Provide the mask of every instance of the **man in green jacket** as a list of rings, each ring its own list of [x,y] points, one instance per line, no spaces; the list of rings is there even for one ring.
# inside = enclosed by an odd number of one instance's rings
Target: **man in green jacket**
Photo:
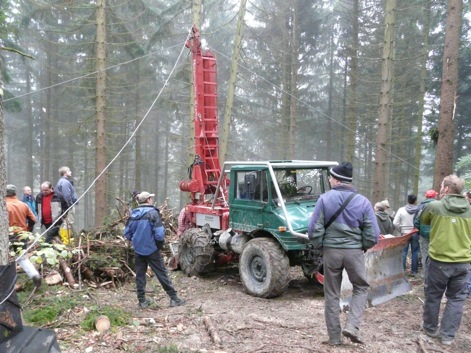
[[[442,180],[440,192],[441,201],[434,201],[427,204],[420,218],[421,224],[431,224],[430,234],[429,259],[427,266],[427,273],[422,328],[426,335],[433,337],[440,337],[442,344],[450,346],[453,342],[461,322],[464,304],[468,294],[467,284],[470,270],[471,254],[471,207],[463,195],[464,180],[454,175],[449,175]],[[439,322],[440,302],[445,292],[447,300],[440,324]]]

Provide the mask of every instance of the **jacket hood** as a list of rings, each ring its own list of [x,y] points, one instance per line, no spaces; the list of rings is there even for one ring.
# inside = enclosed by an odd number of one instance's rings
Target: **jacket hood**
[[[134,219],[138,219],[153,209],[155,208],[151,205],[148,206],[141,206],[132,210],[131,217],[129,218]]]
[[[470,207],[470,205],[464,196],[456,194],[449,194],[442,198],[442,202],[445,208],[449,211],[455,213],[462,213],[467,211]]]
[[[414,204],[408,204],[405,206],[405,210],[409,213],[407,214],[415,214],[416,211],[418,206]]]
[[[383,221],[382,222],[386,221],[390,218],[388,214],[384,211],[378,211],[375,213],[379,220]]]

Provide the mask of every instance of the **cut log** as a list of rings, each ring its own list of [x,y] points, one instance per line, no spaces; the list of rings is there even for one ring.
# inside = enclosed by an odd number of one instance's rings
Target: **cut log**
[[[221,346],[222,344],[222,342],[211,319],[207,316],[204,316],[203,321],[206,328],[212,340],[217,346]]]
[[[76,283],[74,278],[73,277],[70,269],[64,259],[60,259],[59,262],[62,270],[67,281],[72,288],[75,284]]]

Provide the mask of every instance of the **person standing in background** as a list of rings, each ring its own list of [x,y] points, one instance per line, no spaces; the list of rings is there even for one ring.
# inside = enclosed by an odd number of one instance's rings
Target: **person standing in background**
[[[27,204],[29,208],[33,213],[34,215],[37,220],[38,216],[36,212],[36,204],[35,199],[32,195],[32,191],[30,186],[24,186],[23,189],[23,194],[21,198],[21,201]],[[32,222],[28,217],[27,221],[28,231],[32,232],[34,228],[34,222]]]
[[[30,220],[33,225],[36,221],[35,215],[25,203],[17,199],[16,192],[16,186],[9,183],[6,187],[6,204],[9,220],[9,227],[13,227],[9,240],[12,247],[16,253],[20,254],[18,262],[28,276],[28,277],[32,279],[35,286],[40,287],[41,286],[42,278],[34,266],[26,255],[22,254],[26,247],[27,239],[21,239],[21,233],[28,231],[27,219]],[[16,245],[15,242],[21,242],[25,245]]]
[[[70,208],[77,200],[77,196],[75,188],[73,182],[71,178],[72,176],[72,172],[68,166],[64,166],[59,169],[60,178],[57,183],[55,189],[61,193],[62,193],[67,202]],[[74,216],[75,212],[73,206],[68,212],[68,219],[70,224],[74,224]]]
[[[73,225],[75,221],[75,205],[77,200],[77,196],[75,188],[73,183],[72,176],[72,172],[69,167],[64,166],[59,169],[60,178],[56,185],[55,190],[59,191],[64,197],[67,202],[68,206],[68,211],[63,223],[61,224],[60,231],[61,238],[65,245],[70,242],[73,232]]]
[[[416,201],[418,196],[411,194],[407,196],[408,204],[403,207],[399,208],[394,218],[393,224],[402,236],[412,231],[414,227],[413,219],[415,213],[417,209]],[[411,275],[417,275],[418,271],[419,257],[419,252],[420,248],[419,243],[419,235],[420,234],[416,233],[410,237],[404,248],[402,257],[404,272],[406,269],[406,265],[409,247],[410,245],[411,251]]]
[[[436,200],[438,194],[435,190],[431,189],[427,191],[426,190],[425,195],[426,199],[419,204],[417,208],[416,212],[414,216],[414,227],[419,230],[419,244],[421,256],[422,264],[422,276],[424,280],[424,291],[426,286],[425,280],[426,278],[426,266],[428,255],[430,239],[430,225],[421,224],[420,219],[421,212],[422,212],[426,205],[432,201]]]
[[[382,202],[377,202],[374,207],[375,213],[380,231],[380,234],[385,235],[390,234],[391,236],[394,232],[394,227],[391,219],[388,213],[385,212],[385,208]]]
[[[46,181],[41,184],[41,192],[37,195],[36,200],[37,213],[40,219],[40,224],[45,226],[46,230],[47,230],[45,242],[51,243],[56,235],[59,235],[59,227],[63,221],[62,217],[53,227],[54,222],[67,212],[68,207],[68,203],[60,192],[54,190],[50,181]]]

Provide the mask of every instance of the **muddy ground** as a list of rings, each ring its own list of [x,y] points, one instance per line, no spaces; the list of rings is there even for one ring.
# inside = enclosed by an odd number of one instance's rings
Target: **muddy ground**
[[[412,278],[413,290],[409,293],[376,307],[366,309],[361,331],[367,344],[360,345],[347,342],[341,347],[331,347],[322,343],[328,339],[324,322],[323,297],[322,287],[308,282],[295,268],[292,272],[293,278],[287,291],[283,296],[273,299],[263,299],[250,296],[245,293],[239,279],[237,267],[217,271],[207,278],[187,277],[180,271],[172,271],[171,275],[181,297],[187,299],[187,305],[169,309],[169,300],[155,279],[151,279],[147,287],[152,292],[148,295],[155,300],[158,308],[138,310],[133,281],[116,290],[90,290],[84,294],[90,296],[90,305],[116,305],[133,313],[133,324],[126,327],[115,327],[103,334],[82,331],[78,325],[85,308],[78,307],[68,314],[63,326],[56,330],[61,349],[63,353],[92,352],[196,352],[287,352],[292,353],[321,352],[442,352],[467,353],[471,351],[471,299],[467,300],[465,311],[458,337],[452,346],[442,346],[439,341],[424,336],[420,331],[423,294],[422,280],[418,278]]]

